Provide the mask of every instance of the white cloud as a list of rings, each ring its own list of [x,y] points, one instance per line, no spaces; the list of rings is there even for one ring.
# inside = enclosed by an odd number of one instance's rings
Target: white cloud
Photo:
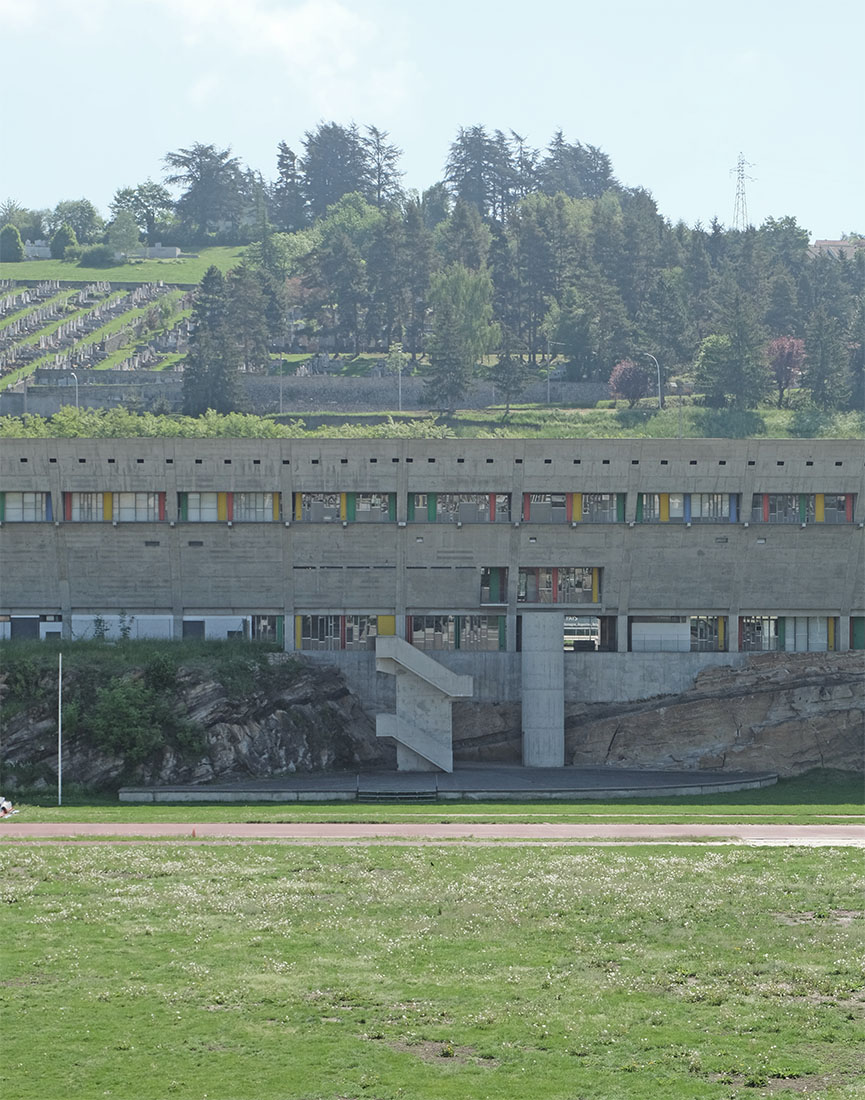
[[[380,27],[373,19],[340,0],[244,0],[141,0],[146,7],[159,10],[159,17],[174,23],[181,40],[196,51],[206,51],[263,62],[262,78],[276,78],[323,112],[337,107],[344,115],[346,102],[354,109],[389,103],[404,94],[409,85],[407,66],[399,60],[400,51],[390,38],[393,26]]]

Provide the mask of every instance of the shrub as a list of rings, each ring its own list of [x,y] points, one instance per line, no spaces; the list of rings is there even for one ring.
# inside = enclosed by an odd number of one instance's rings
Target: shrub
[[[109,245],[103,244],[99,244],[88,247],[82,251],[80,256],[79,265],[85,267],[92,267],[103,268],[116,266],[117,262],[114,251]]]
[[[67,252],[70,248],[76,248],[78,244],[75,232],[68,223],[64,223],[59,227],[51,238],[50,247],[52,258],[57,259],[68,259]]]
[[[113,678],[107,685],[97,690],[96,700],[85,717],[94,743],[102,749],[122,756],[128,764],[140,763],[163,744],[163,734],[157,719],[155,694],[140,681]]]
[[[6,224],[0,231],[0,262],[21,262],[24,258],[24,248],[18,228],[12,224]]]

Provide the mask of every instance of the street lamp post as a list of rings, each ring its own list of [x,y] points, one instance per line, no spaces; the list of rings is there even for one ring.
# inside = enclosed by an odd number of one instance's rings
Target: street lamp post
[[[655,356],[647,352],[643,352],[643,354],[652,360],[655,365],[657,373],[658,408],[662,409],[663,407],[660,366]]]
[[[75,386],[75,405],[77,411],[79,408],[79,381],[77,375],[74,371],[70,371],[69,373],[74,382]]]
[[[677,395],[678,417],[678,435],[680,439],[683,435],[683,413],[682,408],[683,394],[676,382],[670,382],[670,389]]]

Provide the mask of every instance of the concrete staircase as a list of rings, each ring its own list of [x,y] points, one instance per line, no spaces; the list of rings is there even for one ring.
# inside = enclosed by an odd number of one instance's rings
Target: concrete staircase
[[[400,771],[436,771],[453,772],[451,701],[457,697],[471,697],[473,693],[473,677],[457,674],[406,642],[394,636],[380,636],[376,643],[376,670],[396,676],[396,714],[379,714],[376,719],[376,736],[393,738],[397,744],[397,766]]]

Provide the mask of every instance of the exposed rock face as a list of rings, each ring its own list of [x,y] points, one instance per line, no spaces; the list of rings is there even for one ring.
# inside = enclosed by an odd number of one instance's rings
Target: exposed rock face
[[[578,765],[745,771],[772,770],[783,776],[797,775],[817,767],[861,770],[865,761],[865,662],[861,653],[758,654],[746,666],[708,669],[699,674],[692,691],[621,705],[567,705],[565,723],[567,762]],[[462,760],[520,760],[520,706],[485,707],[462,703],[454,712],[455,759]]]
[[[139,783],[191,783],[242,778],[264,778],[288,773],[375,767],[395,767],[395,748],[376,738],[374,724],[335,668],[293,662],[282,684],[251,690],[241,699],[233,698],[224,686],[198,669],[179,669],[173,706],[203,733],[204,749],[190,754],[166,743],[152,758],[129,771],[121,757],[110,755],[90,744],[85,736],[64,738],[64,781],[91,787],[105,787],[121,781]],[[4,782],[11,787],[29,784],[25,773],[56,773],[57,745],[56,714],[47,714],[44,708],[19,712],[4,723],[3,742]]]

